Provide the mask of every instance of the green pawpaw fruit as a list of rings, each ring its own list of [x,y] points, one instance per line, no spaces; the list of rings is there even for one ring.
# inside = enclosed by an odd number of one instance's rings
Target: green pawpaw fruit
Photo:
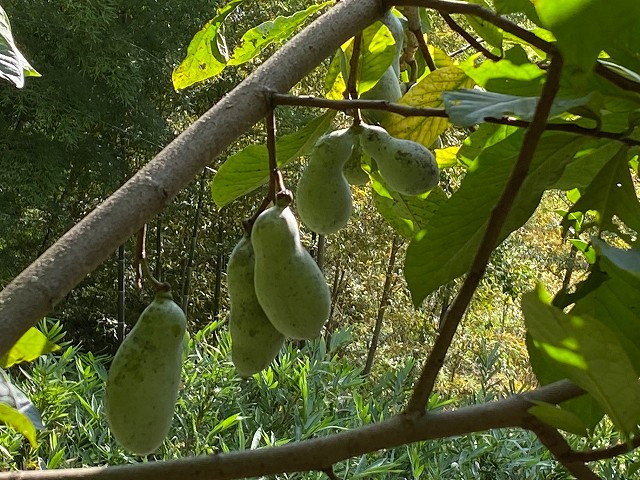
[[[396,138],[390,135],[383,128],[369,125],[362,125],[360,139],[363,150],[375,161],[382,177],[390,188],[404,195],[418,195],[433,189],[439,181],[439,170],[435,157],[431,151],[419,143],[409,140]]]
[[[156,294],[151,304],[143,311],[134,327],[121,344],[114,358],[109,371],[105,391],[105,406],[106,416],[112,432],[118,443],[128,450],[136,454],[145,455],[154,451],[161,445],[167,434],[171,425],[181,377],[183,342],[186,326],[186,318],[184,313],[172,299],[171,293],[164,291]]]
[[[353,150],[349,158],[344,165],[343,172],[345,178],[349,184],[358,186],[367,184],[369,181],[369,176],[362,168],[362,150],[357,135],[355,138]]]
[[[255,255],[249,236],[245,234],[235,247],[230,256],[227,269],[227,284],[230,302],[229,325],[232,342],[231,346],[232,360],[240,377],[248,377],[267,368],[277,355],[284,342],[284,336],[274,328],[264,312],[257,299],[254,286]]]
[[[253,225],[251,239],[256,258],[255,267],[255,291],[259,302],[273,326],[285,336],[296,339],[311,339],[317,337],[329,315],[331,302],[331,294],[325,278],[315,261],[300,242],[298,224],[290,208],[278,203],[260,214]]]
[[[402,97],[402,93],[398,76],[395,72],[393,66],[390,66],[375,85],[369,90],[363,93],[360,98],[370,100],[385,100],[391,102],[395,102]],[[375,123],[382,123],[389,116],[389,112],[382,110],[363,109],[362,112],[363,116],[367,121]]]
[[[301,220],[308,228],[320,234],[326,235],[336,232],[347,224],[352,212],[352,199],[350,187],[343,173],[343,169],[353,150],[354,134],[348,128],[332,132],[320,138],[313,148],[310,159],[299,180],[296,192],[296,207]]]

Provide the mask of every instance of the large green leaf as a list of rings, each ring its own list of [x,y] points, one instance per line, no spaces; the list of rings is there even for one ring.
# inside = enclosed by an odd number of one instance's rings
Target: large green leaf
[[[522,305],[527,329],[537,347],[547,356],[566,377],[591,394],[603,408],[623,435],[628,438],[636,429],[640,419],[640,386],[637,373],[616,335],[600,321],[587,314],[576,315],[572,312],[568,314],[550,304],[550,296],[539,284],[536,291],[523,295]]]
[[[491,92],[523,96],[538,96],[544,83],[546,73],[536,65],[531,63],[522,61],[522,54],[526,59],[526,53],[522,47],[516,46],[506,52],[505,57],[497,62],[491,61],[485,61],[477,66],[474,61],[464,62],[461,66],[467,75],[479,85]]]
[[[534,401],[535,406],[528,409],[528,413],[530,413],[545,423],[559,429],[582,436],[587,436],[587,428],[581,418],[573,412],[552,404],[538,401]]]
[[[49,341],[47,337],[35,327],[31,327],[6,354],[0,357],[0,367],[7,368],[15,364],[23,362],[30,362],[44,354],[59,350],[59,346]]]
[[[259,54],[262,50],[272,43],[281,41],[286,39],[313,14],[333,3],[333,1],[328,1],[319,4],[313,5],[302,11],[299,11],[290,16],[279,16],[272,20],[267,21],[245,32],[240,41],[239,45],[235,47],[232,55],[226,65],[239,65],[249,61]]]
[[[425,297],[442,285],[466,272],[471,264],[483,235],[490,214],[501,193],[519,154],[524,131],[500,126],[487,141],[487,145],[475,160],[467,160],[469,171],[463,180],[461,186],[438,210],[438,215],[432,218],[425,232],[420,232],[408,248],[405,263],[405,276],[415,304],[419,305]],[[545,133],[538,146],[529,173],[516,198],[499,238],[500,242],[510,233],[524,224],[538,205],[543,192],[559,178],[567,163],[593,140],[566,134]]]
[[[575,188],[583,189],[590,185],[594,178],[602,169],[620,150],[620,144],[615,141],[609,141],[597,147],[590,150],[586,150],[583,155],[577,157],[567,165],[561,177],[554,183],[553,187],[561,190],[568,191]]]
[[[640,233],[640,207],[631,176],[626,154],[626,148],[621,146],[618,151],[600,171],[582,194],[579,200],[569,212],[586,212],[590,210],[598,211],[598,224],[600,228],[626,236],[619,228],[614,220],[614,216],[636,231]]]
[[[19,88],[24,87],[24,80],[25,76],[41,76],[29,63],[15,45],[8,17],[4,10],[0,5],[0,78],[12,82]]]
[[[397,233],[406,238],[412,238],[419,231],[425,228],[428,222],[446,198],[444,191],[438,187],[425,194],[417,196],[408,196],[402,195],[387,188],[382,178],[376,173],[372,175],[372,190],[374,202],[378,211]]]
[[[394,60],[396,51],[395,40],[390,30],[381,21],[377,21],[362,31],[362,44],[360,61],[357,73],[357,90],[359,95],[373,88],[384,73],[390,66]]]
[[[534,7],[533,3],[529,0],[493,0],[493,5],[496,12],[501,15],[520,12],[525,13],[530,20],[539,25],[540,25],[540,21]]]
[[[416,84],[402,97],[398,103],[418,107],[443,107],[442,92],[474,86],[472,80],[467,77],[463,70],[455,66],[451,66],[437,69],[429,74]],[[392,135],[396,137],[415,141],[429,147],[444,130],[448,127],[449,123],[446,118],[436,117],[405,117],[391,112],[382,122],[382,126]]]
[[[184,89],[194,84],[215,76],[223,71],[227,62],[227,55],[225,39],[219,32],[221,26],[224,21],[244,0],[233,0],[218,10],[216,16],[205,25],[192,39],[187,49],[187,54],[185,58],[172,74],[173,87],[177,90]]]
[[[600,51],[607,48],[621,32],[634,27],[640,20],[640,3],[636,0],[618,0],[614,2],[607,0],[537,0],[534,6],[544,26],[551,30],[557,39],[559,47],[569,67],[575,67],[572,71],[581,71],[586,72],[592,69]]]
[[[219,207],[224,206],[236,199],[251,192],[268,181],[268,152],[265,145],[250,145],[226,160],[220,167],[213,179],[211,186],[211,193],[214,200]],[[332,121],[336,114],[336,111],[329,111],[310,122],[298,131],[279,138],[276,143],[277,158],[278,166],[282,167],[291,161],[310,152],[313,146],[320,136],[329,130]]]

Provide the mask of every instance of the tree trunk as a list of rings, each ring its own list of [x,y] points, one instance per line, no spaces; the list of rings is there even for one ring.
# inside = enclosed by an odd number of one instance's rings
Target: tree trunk
[[[389,259],[387,267],[385,281],[378,309],[376,322],[369,349],[365,367],[363,373],[366,375],[370,374],[373,363],[379,340],[383,320],[387,305],[388,305],[392,282],[393,273],[395,266],[395,260],[397,252],[401,244],[401,239],[397,235],[393,237]]]

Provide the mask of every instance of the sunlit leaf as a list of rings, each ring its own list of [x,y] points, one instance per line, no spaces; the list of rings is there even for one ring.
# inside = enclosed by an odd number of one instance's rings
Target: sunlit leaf
[[[460,188],[443,204],[428,225],[426,231],[420,233],[408,247],[405,263],[405,276],[415,304],[419,305],[426,296],[442,285],[466,272],[471,264],[485,229],[490,214],[502,191],[520,151],[523,131],[499,127],[486,142],[488,146],[481,150],[476,160],[468,161],[469,170],[463,180]],[[565,166],[576,154],[593,140],[565,134],[546,134],[536,150],[530,172],[513,203],[511,211],[499,236],[501,242],[511,232],[524,224],[539,204],[542,194],[561,174]]]
[[[434,149],[433,152],[436,158],[436,161],[440,169],[448,168],[457,165],[457,158],[459,147],[455,146],[450,147]]]
[[[7,368],[17,363],[33,361],[41,355],[53,352],[59,350],[59,346],[49,341],[47,337],[35,327],[31,327],[6,354],[0,357],[0,367]]]
[[[187,49],[187,55],[180,65],[172,72],[173,89],[180,90],[219,74],[224,70],[227,62],[226,42],[219,32],[221,26],[224,21],[244,0],[233,0],[218,10],[216,16],[205,25],[192,39]]]
[[[333,3],[332,1],[328,1],[308,7],[306,10],[299,11],[290,16],[279,16],[272,20],[267,21],[245,32],[240,41],[239,45],[235,48],[231,57],[226,65],[239,65],[249,61],[255,57],[265,48],[273,42],[279,42],[286,39],[313,14]]]
[[[530,413],[545,423],[561,430],[581,436],[587,436],[587,428],[581,418],[574,413],[552,404],[539,401],[532,401],[536,405],[528,409],[528,413]]]
[[[268,151],[265,145],[250,145],[226,160],[220,167],[213,179],[211,186],[212,197],[219,207],[224,206],[236,199],[251,192],[268,181]],[[317,139],[329,129],[336,112],[330,111],[313,120],[298,131],[277,139],[276,148],[278,165],[282,167],[291,161],[310,152]]]
[[[479,17],[471,15],[465,15],[467,21],[474,31],[491,46],[501,49],[503,37],[502,30],[492,23]],[[489,5],[483,0],[467,0],[468,2],[481,5],[489,10]]]
[[[628,438],[636,429],[636,425],[640,422],[640,386],[637,375],[630,360],[615,334],[599,321],[587,314],[576,315],[572,312],[568,314],[550,304],[550,295],[538,284],[536,291],[523,295],[522,306],[527,329],[537,347],[547,356],[566,377],[591,394],[603,408],[623,435]]]

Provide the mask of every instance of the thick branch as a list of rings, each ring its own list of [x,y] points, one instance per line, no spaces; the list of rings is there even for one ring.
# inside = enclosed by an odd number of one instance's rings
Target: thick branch
[[[558,53],[552,55],[552,60],[546,81],[532,121],[525,134],[518,158],[501,196],[492,211],[477,252],[464,282],[451,307],[444,318],[440,331],[414,390],[414,393],[407,407],[407,412],[423,410],[432,391],[438,374],[443,365],[445,357],[462,318],[483,276],[491,254],[495,248],[504,224],[514,202],[516,196],[526,177],[538,143],[545,129],[546,122],[554,99],[558,91],[562,66],[562,57]]]
[[[268,92],[286,92],[338,48],[343,42],[383,15],[385,8],[380,0],[344,0],[303,30],[161,152],[146,166],[103,203],[67,233],[0,293],[0,354],[6,352],[28,328],[49,312],[71,289],[163,208],[214,159],[239,136],[266,115],[270,107]]]
[[[527,413],[533,400],[556,404],[583,394],[583,390],[567,381],[561,381],[530,392],[513,396],[503,400],[467,407],[457,410],[424,414],[420,413],[399,415],[382,422],[365,426],[355,430],[276,447],[166,461],[132,464],[122,466],[15,472],[0,473],[0,480],[127,480],[131,478],[138,480],[168,480],[178,478],[182,480],[226,480],[315,470],[326,471],[331,465],[349,458],[382,449],[392,448],[413,442],[447,437],[496,428],[519,427],[524,425],[530,417]]]

